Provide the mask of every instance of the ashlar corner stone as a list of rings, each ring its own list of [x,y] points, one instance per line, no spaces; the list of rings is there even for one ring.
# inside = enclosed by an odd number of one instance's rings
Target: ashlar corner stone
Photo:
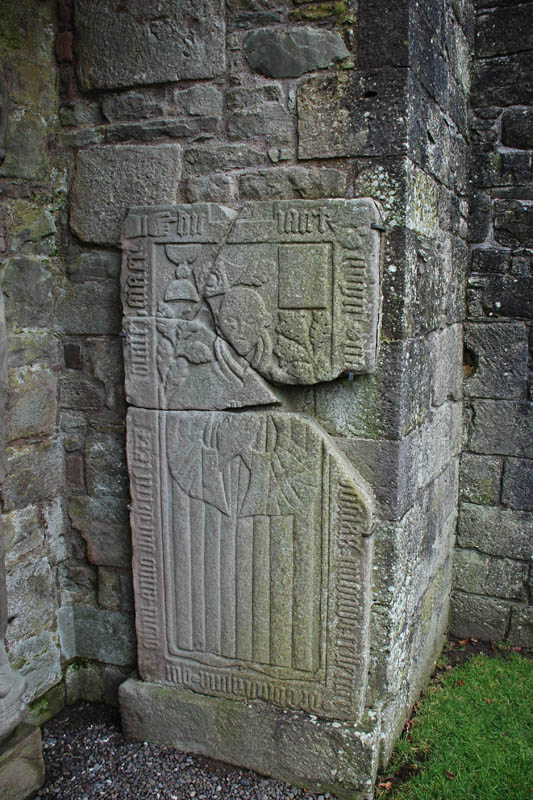
[[[78,73],[83,89],[103,89],[195,79],[213,78],[223,73],[225,68],[224,0],[162,0],[157,3],[144,0],[130,0],[125,4],[119,0],[76,0],[75,13],[77,40]]]
[[[139,407],[167,409],[217,409],[277,403],[277,395],[264,379],[277,384],[309,384],[330,380],[345,372],[371,372],[375,367],[380,289],[379,232],[373,228],[380,220],[379,212],[371,199],[250,202],[239,212],[212,203],[154,209],[132,209],[126,221],[123,249],[122,291],[126,333],[125,348],[126,388],[128,400]]]

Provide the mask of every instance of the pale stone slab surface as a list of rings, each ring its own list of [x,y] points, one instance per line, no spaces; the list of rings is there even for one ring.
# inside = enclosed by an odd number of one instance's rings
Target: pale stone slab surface
[[[42,756],[41,735],[39,727],[22,723],[5,743],[0,748],[0,795],[3,800],[23,800],[43,785],[45,776],[44,764]]]
[[[372,200],[319,199],[246,203],[240,212],[221,205],[202,203],[172,207],[131,209],[125,223],[123,243],[122,293],[127,338],[125,342],[126,391],[129,402],[140,407],[175,409],[220,409],[273,403],[278,400],[261,378],[280,384],[309,384],[331,380],[346,372],[365,373],[375,369],[380,295],[380,253],[379,212]]]
[[[120,0],[76,0],[75,15],[77,42],[78,74],[84,89],[111,88],[193,79],[214,78],[225,71],[225,33],[223,0],[131,0],[125,3]]]
[[[182,147],[177,144],[95,146],[78,152],[71,196],[71,207],[70,224],[73,232],[82,240],[102,244],[119,244],[122,221],[128,206],[147,203],[171,203],[175,201],[182,163]]]
[[[132,498],[133,561],[139,666],[142,679],[189,688],[201,693],[240,700],[260,700],[285,709],[298,709],[333,719],[358,719],[362,710],[368,667],[368,625],[373,519],[373,500],[363,481],[316,424],[298,415],[278,412],[162,412],[131,408],[128,413],[128,458]]]
[[[376,773],[378,752],[378,729],[369,720],[363,732],[355,730],[352,723],[333,722],[302,713],[284,711],[257,701],[245,703],[210,697],[185,689],[130,679],[121,684],[119,691],[123,731],[127,737],[161,744],[204,755],[256,771],[319,792],[330,792],[343,800],[367,800],[372,794],[372,775]]]

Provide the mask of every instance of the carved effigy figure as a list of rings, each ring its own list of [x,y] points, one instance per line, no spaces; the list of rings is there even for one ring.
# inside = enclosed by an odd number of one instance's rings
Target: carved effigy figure
[[[0,742],[5,741],[23,718],[27,710],[26,704],[21,700],[25,687],[25,680],[10,667],[5,647],[5,640],[8,616],[3,541],[3,537],[0,517]],[[7,396],[7,335],[5,321],[3,298],[0,291],[0,486],[5,479],[7,463],[5,449],[6,428],[5,417],[5,411]]]

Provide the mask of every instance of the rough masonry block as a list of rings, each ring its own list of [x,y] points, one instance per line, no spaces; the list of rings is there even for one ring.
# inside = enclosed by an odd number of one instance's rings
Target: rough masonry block
[[[124,6],[119,0],[76,0],[75,11],[77,38],[78,76],[84,89],[107,88],[216,77],[225,71],[225,34],[223,0],[183,0],[178,4],[171,0],[154,3],[136,0]]]
[[[181,171],[181,146],[176,144],[97,146],[78,152],[71,198],[71,211],[70,222],[73,232],[83,240],[100,244],[118,244],[124,215],[128,206],[145,204],[170,203],[175,202]]]
[[[44,764],[42,754],[41,735],[39,727],[22,723],[15,731],[10,738],[0,749],[0,792],[3,800],[24,800],[43,785],[45,777]]]

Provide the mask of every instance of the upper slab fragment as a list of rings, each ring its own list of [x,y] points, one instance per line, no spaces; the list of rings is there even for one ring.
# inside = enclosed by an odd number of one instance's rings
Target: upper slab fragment
[[[380,296],[380,257],[379,212],[372,199],[250,202],[239,212],[215,203],[132,209],[126,219],[123,246],[122,296],[125,319],[126,386],[129,403],[146,408],[189,409],[221,409],[277,401],[263,379],[280,384],[312,384],[333,379],[346,372],[367,373],[375,368]]]
[[[189,79],[213,78],[223,73],[225,68],[224,0],[130,0],[126,3],[121,0],[75,0],[75,17],[79,79],[84,89],[115,88]]]

